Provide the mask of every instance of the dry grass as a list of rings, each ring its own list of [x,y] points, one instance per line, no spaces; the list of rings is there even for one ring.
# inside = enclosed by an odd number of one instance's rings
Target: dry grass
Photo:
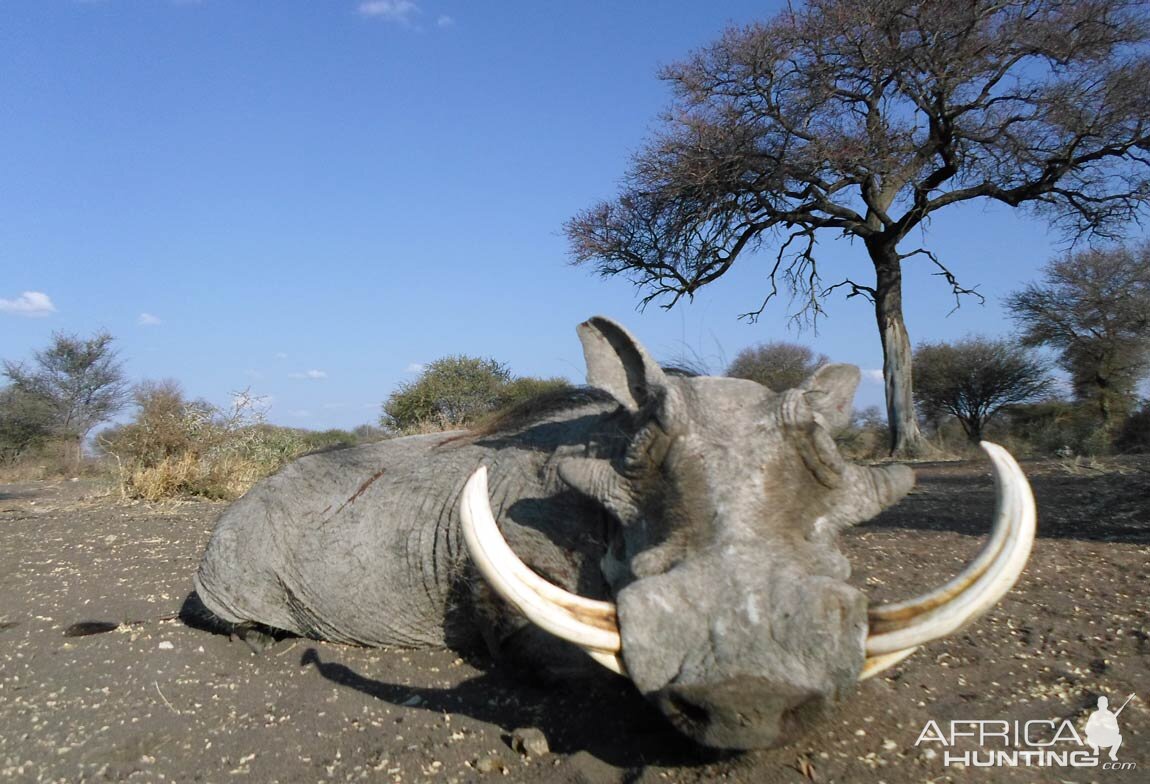
[[[10,483],[34,481],[39,481],[57,475],[57,471],[54,467],[39,461],[29,461],[16,462],[0,464],[0,483]]]
[[[138,410],[136,420],[102,435],[101,444],[116,466],[122,498],[158,501],[190,496],[230,501],[242,495],[252,484],[309,450],[310,444],[301,431],[267,425],[257,401],[245,393],[237,396],[230,411],[223,411],[202,401],[186,401],[177,385],[173,382],[142,387],[136,394]]]
[[[209,449],[194,448],[158,459],[146,461],[117,459],[121,496],[127,499],[154,501],[190,496],[219,500],[233,500],[241,496],[257,481],[273,473],[290,461],[308,451],[308,445],[289,431],[262,427],[243,429],[216,436]]]
[[[41,448],[14,458],[0,460],[0,483],[24,482],[77,477],[102,477],[107,475],[107,470],[102,461],[86,458],[78,463],[72,458],[70,449],[64,450],[59,443],[49,443]]]
[[[231,500],[239,497],[257,481],[273,472],[280,466],[279,462],[270,463],[232,455],[213,460],[198,457],[190,452],[166,458],[153,465],[135,465],[120,471],[120,493],[126,499],[140,499],[154,502],[184,496],[194,496],[220,500]]]

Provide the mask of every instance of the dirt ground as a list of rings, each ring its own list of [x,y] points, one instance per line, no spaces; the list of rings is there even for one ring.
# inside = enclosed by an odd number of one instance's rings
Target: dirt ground
[[[220,504],[124,505],[89,481],[0,485],[0,781],[279,782],[361,781],[752,782],[1150,782],[1150,461],[1127,459],[1106,467],[1060,461],[1024,464],[1039,503],[1039,540],[1020,584],[993,613],[948,641],[928,645],[898,667],[866,683],[816,732],[787,749],[741,754],[707,752],[674,734],[625,682],[605,674],[601,682],[547,689],[483,661],[447,651],[366,650],[304,640],[284,641],[258,657],[242,643],[184,626],[176,617]],[[993,513],[993,489],[986,464],[923,464],[917,490],[902,505],[846,537],[857,580],[878,601],[906,597],[945,580],[978,550]],[[1069,720],[1080,733],[1100,694],[1115,708],[1135,693],[1120,717],[1123,744],[1117,758],[1134,769],[945,766],[943,753],[992,750],[963,737],[952,750],[930,740],[915,746],[927,722]],[[542,731],[551,751],[524,754],[514,748],[520,728]],[[119,624],[113,632],[66,637],[68,627],[87,620]]]

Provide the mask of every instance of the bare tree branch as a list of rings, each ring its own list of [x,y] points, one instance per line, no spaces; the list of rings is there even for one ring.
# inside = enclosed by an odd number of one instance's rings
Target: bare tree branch
[[[978,299],[980,304],[985,304],[985,298],[976,288],[966,288],[960,285],[955,275],[944,265],[931,250],[921,248],[899,255],[902,260],[918,255],[926,255],[939,270],[932,275],[943,277],[950,286],[955,300],[955,307],[948,312],[948,316],[960,308],[962,296],[972,296]]]
[[[857,296],[862,296],[873,304],[875,301],[876,293],[875,288],[859,284],[851,279],[845,279],[826,288],[821,292],[820,296],[825,298],[831,294],[836,289],[846,286],[850,288],[850,292],[846,296],[847,299]]]

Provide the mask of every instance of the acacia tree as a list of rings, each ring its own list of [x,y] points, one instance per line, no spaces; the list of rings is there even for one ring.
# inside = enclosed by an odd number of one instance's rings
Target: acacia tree
[[[810,347],[783,341],[773,341],[746,348],[739,352],[726,370],[726,376],[752,380],[779,392],[797,387],[818,369],[829,361],[825,355],[815,353]]]
[[[593,263],[602,275],[625,275],[667,308],[722,276],[742,254],[768,244],[775,247],[763,304],[746,316],[753,320],[784,286],[796,295],[797,317],[818,317],[826,296],[837,289],[872,300],[883,349],[886,398],[894,453],[914,453],[923,444],[914,416],[910,342],[902,313],[902,264],[915,256],[932,262],[957,296],[970,293],[929,249],[903,247],[908,234],[922,231],[933,212],[980,198],[1042,211],[1071,235],[1109,234],[1144,209],[1150,197],[1150,35],[1146,3],[1131,0],[811,0],[803,8],[788,8],[767,22],[728,30],[719,41],[662,72],[676,97],[659,133],[635,156],[620,196],[579,213],[565,225],[575,263]],[[819,266],[816,240],[825,233],[860,239],[874,277],[849,276],[827,286]]]
[[[128,398],[129,390],[122,367],[112,346],[114,338],[106,331],[87,339],[61,333],[54,333],[52,346],[36,353],[31,367],[23,363],[4,361],[4,372],[16,393],[37,401],[47,410],[53,435],[68,445],[71,459],[77,464],[82,454],[82,442],[95,425],[107,420],[124,406]]]
[[[1134,401],[1136,385],[1150,367],[1150,241],[1134,247],[1122,246],[1105,249],[1091,249],[1051,261],[1043,270],[1043,280],[1011,294],[1005,304],[1023,331],[1024,344],[1034,346],[1047,345],[1059,351],[1059,365],[1069,373],[1076,398],[1096,403],[1104,428],[1110,430],[1128,413]]]
[[[922,344],[914,351],[919,405],[926,416],[934,418],[941,414],[948,414],[958,420],[970,441],[976,443],[981,441],[985,425],[1004,407],[1033,401],[1046,395],[1052,386],[1047,363],[1033,353],[1010,341],[971,337],[951,343]]]

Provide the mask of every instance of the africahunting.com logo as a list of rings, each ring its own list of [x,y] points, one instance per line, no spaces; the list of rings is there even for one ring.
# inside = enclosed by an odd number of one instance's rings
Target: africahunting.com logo
[[[1133,770],[1138,763],[1120,761],[1117,754],[1123,742],[1118,717],[1135,695],[1131,694],[1119,709],[1111,711],[1108,697],[1099,695],[1096,709],[1087,718],[1080,733],[1071,720],[954,720],[946,722],[927,721],[914,745],[930,749],[934,743],[942,754],[944,766],[959,765],[974,767],[1015,767],[1024,766],[1047,767],[1061,766],[1078,768],[1097,767],[1106,770]]]

